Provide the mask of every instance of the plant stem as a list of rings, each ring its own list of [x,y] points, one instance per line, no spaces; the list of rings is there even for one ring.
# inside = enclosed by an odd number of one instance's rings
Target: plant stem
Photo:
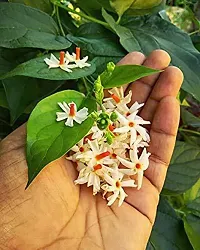
[[[200,136],[200,132],[192,130],[180,128],[179,129],[180,132],[185,132],[189,133]]]
[[[98,23],[106,27],[110,27],[109,26],[107,23],[97,19],[93,17],[87,15],[81,12],[77,12],[77,11],[70,8],[56,1],[51,1],[53,4],[58,6],[68,11],[69,12],[76,14],[84,18],[93,22]]]
[[[189,34],[190,36],[200,32],[200,29],[197,30],[190,33]]]
[[[59,27],[63,36],[65,37],[66,36],[62,26],[59,13],[59,9],[57,5],[56,7],[56,13]]]
[[[86,89],[88,95],[92,93],[92,92],[91,85],[90,87],[86,79],[83,77],[82,79]]]
[[[116,24],[119,24],[121,20],[121,16],[119,16],[116,22]]]

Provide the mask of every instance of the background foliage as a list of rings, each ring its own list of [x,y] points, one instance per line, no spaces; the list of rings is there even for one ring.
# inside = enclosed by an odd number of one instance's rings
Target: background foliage
[[[200,249],[200,138],[200,21],[200,1],[194,0],[171,0],[167,1],[161,0],[144,1],[140,0],[86,0],[68,1],[51,0],[10,0],[11,4],[0,3],[1,18],[0,27],[1,32],[0,45],[0,138],[4,137],[26,121],[37,102],[53,93],[63,90],[68,89],[85,91],[85,86],[91,85],[97,75],[105,69],[106,63],[110,61],[117,62],[128,52],[136,50],[148,55],[152,50],[160,48],[166,50],[172,58],[172,64],[178,66],[184,72],[185,80],[178,97],[181,105],[181,119],[177,141],[158,209],[157,217],[147,249],[152,250],[180,250]],[[76,46],[80,46],[82,50],[82,55],[89,55],[93,66],[87,70],[76,70],[66,79],[59,70],[50,72],[44,67],[43,60],[49,53],[68,48],[72,52]]]

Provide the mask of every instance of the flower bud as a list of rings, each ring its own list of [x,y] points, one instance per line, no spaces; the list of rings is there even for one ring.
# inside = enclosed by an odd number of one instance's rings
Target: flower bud
[[[103,118],[99,118],[97,121],[97,127],[101,130],[103,130],[107,128],[108,127],[109,121],[107,119]]]
[[[100,114],[99,117],[100,118],[109,119],[109,115],[106,113],[104,112]]]
[[[118,116],[114,111],[110,116],[110,120],[113,122],[117,121]]]

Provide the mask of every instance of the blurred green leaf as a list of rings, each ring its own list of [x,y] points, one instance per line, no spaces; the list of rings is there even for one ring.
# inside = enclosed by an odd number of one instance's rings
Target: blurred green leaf
[[[200,197],[197,197],[197,198],[190,202],[186,205],[186,208],[195,215],[200,217]]]
[[[175,211],[174,210],[165,199],[161,196],[160,202],[158,207],[156,219],[147,248],[147,250],[161,250],[159,249],[166,250],[192,250],[192,248],[185,232],[182,220],[177,216]]]
[[[0,84],[0,105],[1,107],[8,108],[8,104],[5,91],[3,87],[2,88]]]
[[[71,44],[67,39],[59,35],[59,30],[57,25],[51,16],[37,9],[26,6],[22,4],[14,3],[1,3],[0,6],[1,17],[0,28],[1,33],[0,46],[8,48],[20,48],[24,47],[26,48],[30,47],[33,48],[39,48],[51,50],[59,50],[68,48]]]
[[[130,16],[137,15],[141,15],[152,14],[160,11],[164,9],[165,7],[166,0],[152,0],[148,1],[140,0],[136,0],[130,7],[125,14],[132,15]]]
[[[59,92],[46,98],[39,102],[31,114],[27,126],[27,151],[28,173],[28,186],[38,174],[48,163],[61,157],[68,151],[78,142],[85,136],[92,126],[94,122],[92,118],[88,118],[81,124],[75,123],[73,127],[67,127],[64,121],[56,122],[56,113],[61,111],[60,107],[58,106],[58,102],[67,102],[65,103],[75,102],[78,110],[84,107],[87,107],[89,112],[90,113],[96,110],[96,102],[92,99],[86,98],[83,94],[76,91],[70,90],[64,90],[66,91]],[[38,137],[40,138],[38,141]]]
[[[198,197],[200,196],[200,179],[194,184],[196,185],[193,185],[191,189],[187,190],[184,194],[184,199],[186,204],[187,203],[192,202],[194,200]]]
[[[76,79],[90,75],[95,71],[95,66],[93,63],[90,67],[80,68],[76,68],[71,72],[70,73],[63,70],[59,68],[55,68],[49,69],[48,65],[44,62],[45,57],[46,58],[50,58],[50,54],[48,54],[43,56],[32,59],[28,61],[17,66],[16,68],[2,76],[1,79],[4,79],[9,78],[15,76],[26,76],[36,78],[51,80],[65,80]],[[58,59],[59,57],[59,53],[54,53],[54,54]]]
[[[181,117],[184,125],[188,125],[189,126],[200,128],[200,118],[199,118],[195,116],[190,112],[183,106],[181,106]]]
[[[200,218],[192,214],[188,214],[184,219],[184,226],[189,239],[192,245],[194,250],[199,250],[200,248]]]
[[[130,18],[124,18],[124,20],[121,24],[130,29],[134,37],[137,39],[140,46],[140,51],[147,55],[155,49],[163,49],[167,51],[170,55],[172,59],[172,64],[177,66],[183,71],[185,78],[182,88],[187,92],[194,96],[196,99],[200,101],[200,87],[199,89],[200,75],[199,71],[200,65],[200,54],[194,47],[189,36],[185,33],[176,27],[172,24],[164,20],[157,16]],[[135,43],[135,40],[132,42]]]
[[[125,0],[127,1],[121,0],[110,0],[110,4],[113,9],[115,10],[118,15],[119,16],[121,17],[127,9],[131,6],[133,2],[137,2],[134,0]]]
[[[115,87],[119,87],[125,84],[127,84],[131,82],[133,82],[143,77],[151,75],[159,72],[160,71],[156,70],[139,65],[120,65],[115,67],[111,75],[107,78],[103,80],[102,78],[102,85],[103,85],[105,89],[107,89]]]
[[[9,2],[16,3],[22,3],[28,6],[30,6],[41,10],[46,13],[51,14],[53,10],[51,2],[48,0],[9,0]]]
[[[130,29],[127,28],[117,24],[112,16],[107,13],[103,8],[102,11],[102,15],[106,21],[119,37],[120,38],[120,42],[123,47],[129,52],[136,50],[140,50],[140,46],[137,40],[132,33]]]
[[[164,187],[163,193],[168,195],[173,194],[177,194],[182,193],[189,189],[190,188],[196,183],[200,176],[200,147],[183,142],[179,141],[177,141],[168,171],[167,176]]]
[[[10,112],[11,120],[11,124],[13,124],[16,120],[25,110],[30,104],[32,104],[36,105],[37,102],[41,99],[45,97],[53,92],[61,86],[64,82],[65,81],[51,81],[31,78],[20,76],[16,77],[3,80],[3,84],[5,89]]]
[[[109,62],[112,61],[116,64],[125,54],[125,52],[118,42],[118,37],[115,35],[110,31],[106,29],[102,26],[98,24],[92,23],[87,23],[82,25],[81,25],[74,36],[70,35],[67,36],[69,40],[73,42],[75,44],[80,47],[85,55],[89,55],[90,58],[93,58],[93,62],[96,66],[96,70],[94,74],[94,78],[97,78],[98,74],[103,73],[101,72],[105,69],[105,65]]]

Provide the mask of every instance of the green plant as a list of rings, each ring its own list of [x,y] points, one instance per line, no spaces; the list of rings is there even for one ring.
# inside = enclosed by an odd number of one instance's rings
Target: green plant
[[[65,0],[40,1],[12,0],[11,3],[0,3],[0,9],[2,14],[0,26],[1,31],[0,46],[0,134],[2,138],[28,119],[37,102],[41,101],[31,115],[29,124],[28,151],[34,150],[35,155],[40,154],[44,159],[39,165],[37,156],[28,159],[29,165],[38,165],[39,169],[31,168],[29,172],[29,183],[47,163],[61,156],[83,136],[87,133],[92,123],[91,117],[85,122],[80,134],[74,140],[63,145],[62,151],[56,152],[56,145],[45,144],[48,155],[37,144],[37,136],[43,137],[52,132],[45,127],[51,126],[51,113],[46,116],[42,124],[37,124],[37,117],[42,113],[56,111],[55,105],[50,103],[67,100],[71,101],[76,98],[78,107],[87,105],[90,113],[95,110],[96,104],[90,93],[93,89],[94,82],[100,74],[101,84],[106,88],[116,86],[116,79],[119,86],[125,83],[149,74],[154,73],[154,71],[135,66],[120,68],[109,64],[105,72],[106,64],[111,61],[115,63],[121,59],[126,53],[136,50],[148,54],[155,49],[161,48],[167,51],[172,59],[172,64],[178,66],[184,72],[185,78],[184,83],[178,97],[181,105],[181,120],[177,142],[158,209],[157,217],[147,249],[160,249],[164,250],[185,249],[199,249],[200,243],[198,236],[200,229],[200,187],[199,183],[200,171],[200,120],[199,116],[200,88],[200,53],[193,47],[192,39],[198,49],[198,41],[199,23],[194,14],[193,9],[188,10],[197,27],[191,37],[164,18],[163,12],[157,13],[165,7],[165,1],[148,1],[147,5],[142,1],[102,0],[88,1],[72,1],[72,6]],[[91,68],[77,69],[71,73],[67,74],[58,69],[51,71],[43,62],[52,52],[57,56],[57,51],[66,50],[73,52],[76,46],[82,47],[82,55],[89,55],[91,62]],[[54,128],[55,139],[61,134],[62,126]],[[190,7],[187,1],[179,1],[178,4]],[[98,90],[97,101],[101,100],[101,91],[96,85]],[[85,93],[86,97],[81,96],[77,91]],[[32,127],[31,122],[37,125],[36,129]],[[44,127],[46,134],[40,134]],[[125,79],[120,76],[124,71]],[[131,74],[133,67],[136,73]],[[74,134],[78,133],[74,127]],[[63,133],[68,134],[67,129]]]

